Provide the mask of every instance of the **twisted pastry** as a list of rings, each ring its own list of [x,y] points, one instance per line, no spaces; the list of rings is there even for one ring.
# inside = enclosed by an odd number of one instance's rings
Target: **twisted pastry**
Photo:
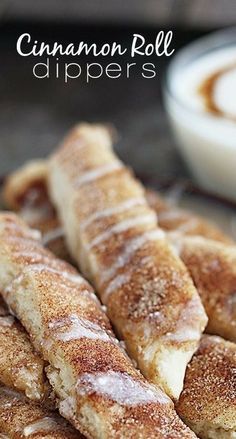
[[[236,345],[219,337],[213,336],[203,336],[198,350],[195,354],[187,369],[186,373],[184,389],[176,406],[179,414],[184,420],[195,432],[201,439],[232,439],[236,437]]]
[[[167,232],[167,236],[173,244],[189,270],[199,292],[209,319],[206,331],[213,334],[219,335],[233,341],[236,341],[236,334],[235,323],[236,317],[234,293],[236,287],[235,268],[235,249],[233,240],[212,223],[190,212],[169,204],[155,191],[146,190],[146,198],[158,215],[159,225]],[[29,164],[9,177],[6,183],[6,194],[5,199],[8,205],[14,206],[18,198],[22,200],[32,198],[32,193],[37,185],[43,189],[48,204],[47,186],[45,181],[46,169],[40,186],[38,178],[42,175],[42,162],[40,161],[38,167],[36,162]],[[44,215],[44,221],[33,221],[35,226],[51,231],[45,235],[45,240],[57,253],[62,254],[66,257],[65,243],[62,236],[58,237],[58,231],[63,229],[58,228],[59,221],[56,217],[56,212],[51,208],[55,219],[49,221]],[[36,199],[35,210],[39,212],[33,218],[42,218],[42,212]],[[206,239],[195,238],[195,235],[201,236]],[[221,245],[211,241],[218,241]],[[43,166],[47,167],[46,160]],[[57,224],[56,229],[53,224]],[[42,198],[42,195],[37,198]]]
[[[48,166],[47,160],[37,159],[28,162],[12,173],[8,175],[4,182],[2,193],[3,201],[7,209],[17,212],[27,223],[31,227],[40,230],[42,234],[44,244],[60,258],[70,261],[69,254],[64,240],[63,231],[58,219],[54,208],[48,196],[47,184]]]
[[[208,324],[206,330],[207,333],[219,335],[232,341],[236,341],[236,267],[236,247],[234,243],[231,239],[212,224],[202,219],[195,215],[170,206],[161,198],[153,190],[149,195],[149,200],[154,208],[158,215],[159,221],[164,229],[169,232],[168,238],[175,248],[181,258],[188,269],[201,298],[208,317]]]
[[[206,323],[206,317],[198,295],[184,266],[169,246],[161,229],[157,228],[156,215],[147,204],[142,187],[116,157],[112,151],[110,133],[102,126],[81,125],[75,128],[51,159],[49,177],[51,197],[56,206],[65,231],[68,247],[85,275],[93,282],[103,302],[107,307],[108,314],[118,333],[125,341],[129,352],[147,378],[160,385],[172,398],[178,398],[183,385],[183,380],[186,366],[197,347],[202,332]]]
[[[24,329],[16,319],[10,315],[2,300],[0,300],[0,382],[9,387],[14,388],[19,392],[23,392],[29,398],[36,401],[45,402],[51,405],[52,401],[48,400],[51,389],[44,372],[44,362],[39,355],[35,352],[27,334]]]
[[[54,400],[52,390],[44,372],[45,364],[43,360],[34,349],[31,343],[28,335],[23,327],[17,319],[11,315],[2,297],[0,295],[0,382],[5,386],[15,390],[19,393],[24,393],[26,397],[36,402],[40,403],[49,408],[54,408]]]
[[[227,244],[234,244],[233,240],[225,233],[210,221],[191,212],[170,204],[154,190],[148,189],[146,195],[149,205],[154,209],[158,216],[158,223],[162,229],[168,232],[177,231],[183,235],[200,236],[217,241]]]
[[[117,438],[179,439],[196,437],[180,420],[175,413],[171,400],[159,389],[149,384],[134,367],[113,334],[107,317],[88,283],[78,275],[76,270],[65,262],[55,258],[53,254],[41,246],[37,232],[30,230],[15,214],[5,213],[0,214],[0,285],[2,293],[8,305],[18,317],[29,334],[33,344],[48,363],[47,376],[58,398],[59,412],[89,438]]]
[[[46,409],[31,402],[18,393],[0,385],[0,437],[3,439],[19,439],[23,438],[46,439],[82,439],[83,437],[79,432],[75,430],[60,417],[55,412],[51,412]]]
[[[175,234],[169,237],[184,263],[188,269],[201,297],[205,309],[209,319],[206,331],[211,334],[219,335],[229,340],[236,342],[236,247],[224,244],[197,236],[195,237],[179,236]]]

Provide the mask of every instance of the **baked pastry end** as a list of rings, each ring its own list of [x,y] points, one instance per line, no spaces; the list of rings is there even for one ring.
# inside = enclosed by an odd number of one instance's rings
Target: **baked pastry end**
[[[178,414],[191,429],[202,439],[235,439],[236,435],[236,345],[219,337],[204,335],[202,338],[199,349],[188,366],[185,379],[184,389],[176,406]]]

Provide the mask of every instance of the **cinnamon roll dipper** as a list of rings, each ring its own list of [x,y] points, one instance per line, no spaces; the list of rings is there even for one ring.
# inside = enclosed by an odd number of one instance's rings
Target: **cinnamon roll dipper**
[[[37,402],[42,402],[49,407],[53,406],[53,397],[49,383],[46,378],[44,371],[45,364],[43,360],[35,351],[26,332],[20,323],[10,313],[6,305],[0,295],[0,382],[4,385],[14,389],[18,392],[24,393],[28,398]]]
[[[44,408],[28,400],[18,393],[9,389],[6,387],[0,386],[0,438],[4,439],[20,439],[24,438],[35,439],[83,439],[82,435],[68,424],[59,416],[55,412],[51,412]]]
[[[0,319],[0,382],[8,387],[16,389],[18,392],[22,392],[30,399],[51,405],[52,401],[47,399],[50,395],[50,386],[46,378],[44,371],[45,364],[42,358],[35,352],[27,334],[22,326],[14,317],[10,315],[4,304],[1,300]]]
[[[227,244],[234,244],[233,239],[225,233],[216,225],[210,221],[194,213],[169,203],[156,191],[151,189],[147,189],[146,195],[149,205],[154,209],[158,216],[158,222],[160,227],[164,230],[169,232],[173,231],[177,231],[183,235],[200,236]]]
[[[66,234],[67,243],[72,255],[77,261],[84,275],[88,277],[96,288],[112,322],[120,336],[125,340],[129,353],[137,362],[140,369],[148,379],[160,385],[173,398],[178,398],[182,386],[186,366],[197,347],[202,332],[206,323],[206,317],[198,294],[185,267],[169,246],[161,229],[157,227],[156,215],[146,202],[144,190],[128,169],[120,162],[112,151],[111,138],[107,129],[103,127],[83,124],[73,130],[59,149],[51,158],[49,176],[50,196],[57,209]]]
[[[157,193],[151,191],[148,196],[148,200],[154,208],[158,215],[159,222],[167,233],[168,240],[174,245],[179,255],[188,269],[190,274],[199,293],[208,317],[208,323],[206,332],[224,337],[229,340],[236,342],[236,247],[234,241],[211,223],[202,219],[195,215],[167,204]]]
[[[236,436],[236,345],[219,337],[204,335],[201,340],[200,346],[187,368],[184,386],[184,389],[176,406],[179,414],[201,439],[234,439]]]
[[[5,300],[29,333],[32,343],[48,363],[47,375],[58,399],[59,412],[88,438],[117,438],[179,439],[196,437],[180,420],[175,413],[172,401],[159,389],[149,384],[135,368],[117,341],[112,331],[107,317],[88,283],[68,264],[58,259],[41,245],[38,234],[31,230],[15,214],[4,213],[0,214],[0,287]]]
[[[219,335],[229,340],[236,342],[236,246],[225,245],[219,242],[197,236],[183,236],[171,233],[169,237],[187,268],[197,288],[209,319],[206,331],[211,334]]]
[[[235,326],[234,292],[236,287],[235,276],[235,254],[234,241],[214,224],[195,214],[169,204],[155,190],[147,190],[146,195],[148,202],[158,214],[158,223],[167,233],[169,239],[175,244],[192,276],[205,307],[209,321],[206,330],[207,332],[219,335],[231,340],[236,341]],[[37,183],[39,188],[39,176],[42,176],[42,161],[28,164],[7,179],[4,193],[9,195],[5,199],[8,207],[16,205],[21,193],[21,200],[31,199]],[[32,223],[44,231],[48,230],[44,236],[47,243],[56,253],[66,257],[67,253],[63,237],[58,238],[58,231],[63,229],[58,225],[59,221],[55,216],[53,221],[43,216],[43,221],[36,220]],[[45,170],[40,186],[46,195],[47,203],[49,203],[45,176],[47,175],[46,169],[48,164],[44,161]],[[39,213],[34,218],[42,218],[42,211],[36,199],[35,210]],[[190,239],[191,236],[200,236],[207,239]],[[213,240],[225,245],[213,244]],[[213,259],[220,262],[211,264]],[[56,215],[51,207],[51,212]],[[231,248],[225,248],[230,244]],[[24,207],[24,203],[20,206]]]
[[[42,234],[44,244],[59,257],[71,261],[65,244],[63,231],[58,219],[54,208],[49,198],[47,188],[48,160],[36,159],[26,163],[15,171],[8,175],[4,182],[2,193],[3,202],[7,209],[17,212],[27,223],[31,227],[40,230]]]
[[[23,166],[10,174],[4,182],[3,191],[3,199],[7,208],[19,213],[29,226],[40,230],[44,237],[45,244],[56,254],[64,259],[68,259],[68,253],[64,239],[64,232],[49,197],[47,185],[48,175],[48,160],[38,160],[29,161]],[[154,209],[158,216],[158,223],[161,228],[167,232],[176,231],[184,235],[200,236],[227,244],[234,244],[232,238],[225,233],[214,223],[196,214],[184,209],[170,203],[155,190],[146,188],[145,195],[150,206]]]

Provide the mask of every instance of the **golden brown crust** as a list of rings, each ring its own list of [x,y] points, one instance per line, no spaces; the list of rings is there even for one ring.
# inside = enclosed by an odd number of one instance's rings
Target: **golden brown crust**
[[[18,392],[22,392],[30,399],[42,402],[51,408],[54,404],[49,383],[45,376],[44,369],[45,364],[41,357],[35,352],[27,334],[21,324],[10,314],[6,305],[1,296],[0,297],[0,382],[6,386],[16,389]]]
[[[53,413],[31,402],[19,394],[10,390],[5,387],[0,387],[0,432],[8,438],[11,439],[31,438],[38,439],[82,439],[83,437],[79,432],[75,430],[60,417],[55,412]]]
[[[41,230],[45,245],[59,257],[68,261],[71,261],[64,238],[64,232],[49,197],[47,185],[48,169],[48,160],[37,160],[28,162],[18,170],[11,173],[4,183],[3,194],[5,205],[8,209],[12,209],[20,214],[30,227]],[[233,240],[228,236],[214,224],[210,221],[182,208],[169,203],[156,191],[151,189],[147,189],[145,195],[149,204],[155,211],[158,215],[158,221],[159,225],[163,230],[170,231],[178,231],[185,235],[196,235],[204,237],[228,244],[234,244]]]
[[[206,329],[208,333],[219,335],[233,341],[236,341],[236,308],[235,304],[236,278],[236,248],[230,238],[213,225],[190,213],[166,204],[154,191],[150,191],[149,196],[149,200],[159,215],[159,222],[165,230],[170,231],[169,238],[174,244],[182,259],[189,271],[202,300],[208,316],[208,325]]]
[[[219,337],[213,336],[203,336],[198,351],[194,356],[187,369],[185,380],[184,389],[177,404],[177,410],[180,415],[191,428],[203,439],[213,438],[222,439],[235,437],[236,431],[236,344],[228,342]]]
[[[227,244],[234,244],[233,239],[228,236],[214,224],[210,221],[196,214],[173,205],[169,205],[156,191],[149,189],[146,192],[147,199],[150,205],[157,213],[159,226],[164,230],[169,231],[178,231],[185,235],[197,235]]]
[[[53,254],[43,248],[34,233],[26,227],[22,221],[13,214],[1,213],[0,218],[0,267],[4,267],[0,274],[0,286],[5,299],[30,334],[31,340],[49,364],[47,374],[54,390],[59,399],[59,409],[62,415],[69,420],[89,438],[143,438],[172,439],[193,438],[194,436],[181,422],[174,411],[172,403],[161,391],[148,384],[133,365],[119,345],[112,332],[110,324],[89,284],[78,275],[76,270],[66,263],[55,258]]]
[[[65,243],[63,231],[58,219],[54,208],[48,196],[47,181],[48,165],[47,160],[41,160],[38,159],[28,162],[23,166],[9,175],[3,185],[3,200],[6,208],[18,212],[30,227],[41,231],[45,245],[59,257],[68,261],[71,260]]]
[[[9,387],[14,388],[18,391],[22,392],[30,399],[43,402],[49,397],[51,391],[50,386],[46,378],[44,371],[44,362],[34,350],[24,329],[16,319],[8,314],[5,308],[5,315],[0,317],[0,382]],[[51,405],[53,401],[47,400],[47,403]]]
[[[65,229],[68,245],[73,256],[78,262],[83,273],[91,279],[99,293],[103,303],[107,306],[108,314],[118,333],[125,341],[131,355],[136,359],[141,370],[148,378],[161,385],[173,397],[177,397],[181,389],[185,367],[197,346],[200,336],[206,322],[205,314],[198,295],[184,266],[168,245],[163,233],[157,226],[155,214],[149,207],[145,199],[144,190],[128,169],[116,158],[112,150],[110,135],[103,126],[90,126],[85,124],[77,127],[69,135],[62,146],[51,159],[50,178],[51,196],[57,207]],[[167,367],[168,363],[172,364],[176,357],[179,362],[175,374]]]
[[[46,160],[38,159],[36,160],[30,161],[16,171],[10,174],[5,180],[2,195],[4,201],[8,208],[15,211],[19,211],[23,205],[31,205],[36,202],[38,203],[44,203],[47,193],[46,189],[45,182],[47,178],[47,164]],[[30,186],[30,192],[28,191]]]
[[[209,319],[207,329],[208,333],[219,335],[232,341],[236,341],[236,247],[209,240],[199,237],[171,237],[179,250],[182,259],[189,271],[200,295]]]

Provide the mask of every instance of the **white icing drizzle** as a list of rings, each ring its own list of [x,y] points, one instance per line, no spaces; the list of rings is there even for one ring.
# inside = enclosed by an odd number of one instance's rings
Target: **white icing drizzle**
[[[103,295],[103,300],[105,304],[107,300],[107,299],[111,294],[122,286],[127,282],[129,281],[131,276],[131,272],[127,272],[129,273],[121,274],[117,275],[108,285]]]
[[[5,223],[3,227],[4,231],[8,231],[8,229],[12,229],[18,231],[22,234],[22,228],[24,235],[22,236],[14,236],[14,239],[21,239],[19,238],[26,239],[32,239],[36,241],[39,241],[41,238],[41,233],[39,230],[33,229],[25,230],[17,224],[13,222],[5,222]],[[9,237],[10,238],[11,238],[10,234]]]
[[[114,234],[118,234],[136,226],[148,224],[156,226],[156,214],[153,212],[148,213],[150,214],[145,215],[141,215],[134,217],[129,218],[122,221],[109,228],[104,232],[100,234],[91,241],[87,246],[88,250],[95,246],[96,246],[107,240],[113,236]]]
[[[64,278],[65,279],[77,284],[78,285],[85,284],[86,286],[86,281],[81,277],[80,276],[66,271],[51,267],[50,266],[43,263],[39,263],[30,265],[26,266],[24,269],[24,272],[31,272],[29,271],[39,272],[48,271],[46,272],[54,273]],[[49,259],[47,263],[52,263],[53,260]]]
[[[200,335],[200,331],[196,329],[195,330],[187,327],[182,326],[184,327],[180,328],[180,326],[175,332],[171,333],[167,333],[165,336],[165,338],[171,341],[176,342],[189,342],[199,340]]]
[[[58,227],[54,229],[50,231],[49,231],[43,235],[42,241],[43,245],[47,245],[52,241],[57,240],[55,239],[62,238],[64,235],[64,229],[62,227]]]
[[[8,435],[1,433],[0,434],[0,439],[10,439],[10,437]]]
[[[131,268],[130,266],[128,272],[123,274],[119,274],[112,279],[107,286],[105,290],[103,296],[102,300],[103,298],[104,303],[106,303],[109,296],[119,289],[124,285],[129,282],[130,279],[135,268],[133,265]],[[149,256],[146,256],[140,260],[140,264],[144,264],[151,261],[153,259]]]
[[[4,317],[0,317],[0,328],[1,326],[4,327],[12,327],[12,324],[13,326],[15,320],[13,316],[8,316]]]
[[[176,230],[180,231],[184,233],[185,232],[191,231],[193,229],[198,225],[199,221],[198,219],[193,217],[189,217],[187,212],[180,210],[174,209],[176,210],[171,211],[163,212],[159,214],[159,219],[162,220],[173,220],[183,219],[183,223],[176,227]]]
[[[177,231],[167,232],[167,237],[172,249],[172,250],[176,256],[180,257],[184,246],[184,241],[185,239],[181,233],[181,232]]]
[[[12,235],[8,235],[7,240],[8,238],[8,242],[12,243],[19,242],[19,243],[23,242],[27,243],[31,245],[35,245],[35,247],[38,247],[39,245],[39,240],[29,236],[24,236]],[[41,234],[40,237],[41,239]]]
[[[87,373],[84,374],[79,377],[76,388],[78,395],[85,396],[95,392],[103,397],[106,397],[119,404],[126,406],[134,406],[154,403],[165,404],[170,402],[169,398],[160,390],[149,384],[135,379],[125,372],[116,372],[111,370],[107,372]]]
[[[95,168],[82,174],[74,180],[74,184],[77,188],[85,184],[92,182],[96,180],[112,173],[112,172],[123,168],[123,166],[121,162],[117,161],[117,162],[108,163],[108,164],[101,166]]]
[[[86,319],[79,317],[75,314],[64,318],[58,319],[53,322],[49,323],[49,329],[54,330],[56,339],[66,342],[73,340],[77,340],[83,338],[87,338],[95,340],[111,341],[112,337],[106,331],[106,330],[97,324]]]
[[[164,239],[165,233],[160,229],[156,229],[147,231],[138,236],[127,241],[125,247],[124,251],[119,255],[113,265],[101,273],[102,282],[106,282],[114,277],[118,269],[124,267],[131,260],[133,256],[147,241]]]
[[[69,281],[77,286],[85,286],[81,291],[80,289],[80,294],[85,294],[92,300],[98,302],[97,297],[94,292],[89,290],[89,286],[86,281],[79,275],[68,272],[70,271],[61,270],[60,267],[55,269],[52,265],[55,263],[55,267],[57,267],[57,261],[49,258],[44,258],[42,263],[39,256],[35,254],[36,257],[38,257],[39,261],[34,260],[31,264],[29,264],[22,268],[22,272],[16,277],[13,280],[4,290],[5,297],[11,293],[14,287],[22,282],[23,278],[24,278],[25,274],[33,272],[38,272],[40,273],[44,271],[56,274],[60,276],[61,281],[65,280]],[[30,254],[33,259],[34,254],[28,253],[28,257]]]
[[[57,430],[61,429],[62,425],[60,424],[54,419],[50,417],[47,416],[34,422],[24,427],[23,432],[24,437],[27,437],[33,434],[39,433],[42,432],[48,432],[52,431],[56,429]]]
[[[36,249],[28,251],[24,249],[20,251],[17,250],[12,253],[16,256],[23,257],[31,259],[31,263],[24,267],[23,268],[23,272],[13,280],[9,286],[5,290],[6,295],[11,292],[15,282],[21,282],[23,276],[25,272],[38,271],[38,272],[45,271],[54,273],[65,279],[70,281],[75,284],[80,285],[84,285],[86,291],[88,294],[88,286],[85,280],[80,276],[76,274],[71,273],[58,267],[57,260],[56,261],[48,256],[37,252],[38,248],[38,242],[34,241]],[[30,232],[26,237],[12,237],[14,241],[14,239],[21,239],[23,242],[28,240],[28,235],[31,236]],[[98,300],[95,295],[95,294],[91,292],[91,298]],[[15,228],[19,228],[17,224],[11,223],[17,227]],[[34,232],[33,230],[32,236],[34,236]],[[55,265],[55,267],[52,266]]]
[[[105,209],[94,213],[90,216],[84,221],[80,224],[81,230],[82,230],[86,229],[90,224],[97,220],[117,214],[124,212],[127,210],[131,209],[132,207],[146,205],[147,203],[144,197],[137,197],[135,198],[131,198],[124,201],[118,205],[108,208]]]
[[[58,260],[55,260],[52,258],[32,252],[19,252],[19,256],[24,256],[32,259],[32,262],[22,268],[22,272],[12,280],[8,286],[4,290],[5,299],[11,293],[15,286],[21,283],[26,273],[36,272],[40,273],[44,271],[54,273],[60,276],[61,281],[65,280],[69,281],[77,286],[83,286],[83,289],[80,290],[79,293],[87,296],[91,300],[95,301],[96,303],[100,303],[96,295],[90,288],[89,284],[79,275],[71,273],[60,268],[60,265],[58,268]],[[15,251],[14,254],[18,254]]]
[[[180,315],[177,321],[175,331],[167,333],[164,337],[168,340],[175,342],[189,342],[199,340],[201,335],[200,322],[203,315],[203,311],[200,306],[200,298],[193,296],[188,302],[185,306]]]

